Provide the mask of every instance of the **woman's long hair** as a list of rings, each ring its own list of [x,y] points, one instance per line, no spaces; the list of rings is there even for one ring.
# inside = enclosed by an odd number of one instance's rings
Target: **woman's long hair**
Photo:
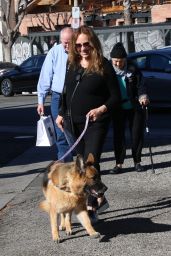
[[[85,25],[84,25],[80,27],[74,32],[74,33],[70,44],[68,60],[69,60],[69,65],[76,67],[78,67],[80,64],[80,56],[78,51],[77,51],[75,46],[76,42],[77,39],[80,34],[84,34],[87,35],[88,39],[89,42],[91,47],[89,61],[89,65],[87,69],[86,68],[86,72],[94,72],[98,73],[103,74],[103,54],[101,45],[100,41],[95,33],[92,28],[89,27]]]

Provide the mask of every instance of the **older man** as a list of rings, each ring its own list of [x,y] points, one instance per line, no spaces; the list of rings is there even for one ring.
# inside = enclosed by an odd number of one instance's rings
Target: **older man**
[[[69,43],[72,37],[73,31],[71,27],[66,27],[61,30],[60,35],[60,39],[61,43],[52,47],[48,53],[46,57],[43,65],[41,71],[37,87],[38,95],[38,102],[37,111],[39,115],[44,114],[44,105],[46,97],[50,90],[52,94],[51,99],[51,112],[55,127],[57,140],[56,139],[57,153],[57,159],[59,159],[65,154],[68,149],[68,144],[65,137],[64,133],[57,127],[55,121],[58,115],[59,104],[60,100],[60,96],[63,89],[65,77],[66,69],[66,65],[68,54]],[[72,156],[70,153],[64,160],[65,162],[72,161]]]

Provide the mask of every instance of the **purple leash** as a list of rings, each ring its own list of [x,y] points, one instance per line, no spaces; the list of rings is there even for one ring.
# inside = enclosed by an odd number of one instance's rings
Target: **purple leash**
[[[70,153],[71,153],[78,144],[84,135],[87,129],[89,121],[89,116],[87,116],[86,119],[85,125],[83,131],[82,132],[75,142],[70,148],[61,158],[56,161],[56,162],[60,162],[61,161]]]

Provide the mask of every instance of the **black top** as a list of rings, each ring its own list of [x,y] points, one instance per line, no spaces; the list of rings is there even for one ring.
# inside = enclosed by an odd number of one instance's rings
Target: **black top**
[[[99,119],[100,120],[109,115],[109,112],[116,110],[116,108],[120,106],[121,102],[121,98],[119,86],[116,74],[111,64],[108,60],[104,58],[104,75],[101,75],[94,72],[92,73],[85,73],[85,71],[82,67],[82,72],[83,74],[79,84],[73,96],[74,90],[76,86],[78,77],[78,73],[80,73],[80,68],[75,68],[75,69],[71,66],[66,74],[64,90],[63,91],[62,103],[60,113],[62,116],[66,111],[71,110],[72,120],[75,122],[84,122],[87,114],[90,110],[101,106],[102,105],[106,105],[108,111],[103,114]]]

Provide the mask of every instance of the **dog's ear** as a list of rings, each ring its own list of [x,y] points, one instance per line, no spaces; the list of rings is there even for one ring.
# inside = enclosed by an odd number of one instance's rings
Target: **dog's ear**
[[[85,171],[83,158],[82,155],[78,154],[76,158],[76,167],[79,172],[84,172]]]
[[[89,153],[87,160],[86,159],[86,164],[89,165],[93,165],[95,160],[94,161],[94,157],[92,153]]]

